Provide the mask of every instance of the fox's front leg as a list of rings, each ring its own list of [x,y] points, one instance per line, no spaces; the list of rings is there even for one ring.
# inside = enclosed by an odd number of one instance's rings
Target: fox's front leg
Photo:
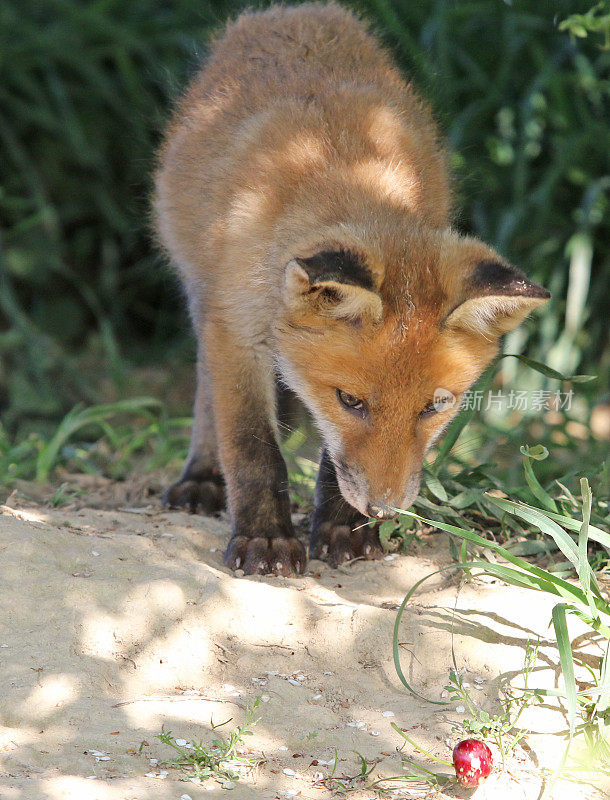
[[[368,526],[368,519],[344,500],[339,489],[334,465],[325,449],[322,454],[314,495],[314,511],[311,522],[310,557],[322,559],[327,558],[333,567],[359,557],[367,559],[380,559],[383,554],[377,529]]]
[[[218,459],[215,425],[212,403],[212,389],[205,348],[202,323],[196,316],[194,320],[198,338],[197,385],[194,409],[194,420],[189,453],[180,479],[168,489],[163,498],[164,502],[172,508],[185,507],[194,513],[200,510],[205,514],[213,514],[225,508],[225,495],[224,482]]]
[[[226,484],[229,509],[232,521],[232,536],[225,555],[225,564],[233,569],[242,568],[246,574],[267,574],[290,575],[302,572],[306,564],[306,554],[303,546],[295,536],[291,520],[287,470],[278,445],[275,415],[275,383],[271,360],[264,354],[257,354],[222,323],[207,323],[206,337],[213,388],[214,412],[221,464]]]

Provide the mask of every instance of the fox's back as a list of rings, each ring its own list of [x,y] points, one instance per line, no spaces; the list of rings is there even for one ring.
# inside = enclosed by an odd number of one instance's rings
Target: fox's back
[[[179,106],[178,115],[192,111],[194,104],[214,104],[218,116],[237,120],[266,109],[280,98],[318,99],[334,87],[347,83],[373,86],[399,96],[404,102],[406,85],[378,42],[369,32],[366,25],[351,12],[334,3],[308,3],[293,7],[273,6],[265,11],[246,12],[237,18],[210,47],[209,57]]]

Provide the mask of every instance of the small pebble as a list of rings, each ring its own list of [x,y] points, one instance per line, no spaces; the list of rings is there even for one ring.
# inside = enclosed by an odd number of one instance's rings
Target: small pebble
[[[388,555],[384,557],[384,560],[389,562],[395,560],[396,556],[397,555]]]
[[[237,577],[242,577],[246,574],[245,573],[243,569],[237,569],[234,571],[234,575]]]
[[[370,735],[376,737],[380,735],[380,732],[375,730],[371,730],[370,733]]]
[[[288,747],[283,745],[281,747],[280,745],[278,749],[281,751],[287,751],[288,749]]]
[[[211,547],[210,550],[211,553],[217,552],[217,549],[219,549],[215,547]]]
[[[289,768],[285,768],[282,770],[284,774],[291,776],[295,776],[296,774],[297,773],[293,770]]]
[[[465,712],[465,707],[461,705],[456,707],[456,712],[461,714]]]
[[[317,694],[312,697],[312,700],[315,701],[319,700],[322,698],[322,694]]]
[[[158,759],[156,758],[150,758],[149,763],[154,766],[158,764]]]
[[[91,551],[91,555],[95,557],[99,556],[101,554],[97,551]]]
[[[323,673],[324,675],[333,676],[334,674],[334,672],[330,671],[324,671]]]
[[[362,721],[357,721],[356,723],[356,727],[359,729],[363,729],[366,728],[366,723]]]
[[[261,702],[265,703],[269,702],[270,698],[268,695],[264,694],[262,695],[261,696]]]
[[[301,684],[299,681],[292,678],[289,678],[288,681],[291,685],[298,686],[302,685]]]
[[[175,742],[177,746],[182,747],[186,746],[188,744],[187,740],[180,738],[181,739],[176,739]]]
[[[192,798],[191,796],[187,794],[183,794],[182,796],[181,794],[180,800],[192,800]]]
[[[381,715],[384,717],[394,717],[395,715],[395,713],[391,711],[383,711]]]

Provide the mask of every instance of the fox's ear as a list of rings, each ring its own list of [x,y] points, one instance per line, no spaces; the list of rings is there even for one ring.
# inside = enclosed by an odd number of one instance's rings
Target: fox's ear
[[[498,337],[518,326],[532,310],[548,301],[551,295],[546,289],[532,282],[520,271],[500,261],[484,260],[477,264],[469,276],[463,288],[464,296],[460,303],[449,313],[444,323],[447,326],[479,334],[489,339]]]
[[[295,310],[302,309],[308,306],[324,314],[337,318],[356,322],[363,317],[368,317],[376,321],[380,319],[382,314],[382,301],[374,286],[373,275],[361,257],[347,250],[326,250],[308,258],[294,258],[287,264],[284,288],[284,299],[288,306]]]

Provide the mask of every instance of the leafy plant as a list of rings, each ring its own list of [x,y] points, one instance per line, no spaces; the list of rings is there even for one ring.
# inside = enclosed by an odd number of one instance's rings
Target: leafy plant
[[[178,755],[171,759],[160,762],[160,765],[179,769],[189,776],[203,781],[214,778],[222,782],[233,782],[239,780],[240,774],[237,767],[253,768],[265,761],[264,755],[245,755],[239,751],[245,746],[244,737],[253,735],[251,728],[258,720],[254,714],[262,701],[259,696],[247,709],[244,722],[230,732],[226,738],[215,737],[208,746],[202,742],[190,742],[179,744],[171,732],[163,730],[156,738],[173,749]],[[230,723],[231,719],[219,724],[210,723],[213,732]]]
[[[359,765],[359,770],[354,776],[346,776],[336,777],[337,768],[339,760],[336,748],[334,761],[330,775],[319,782],[331,790],[346,793],[365,788],[371,788],[372,783],[367,785],[367,780],[376,766],[377,761],[373,761],[370,765],[361,754],[355,751]]]
[[[604,44],[602,45],[604,49],[610,49],[610,14],[598,14],[599,10],[604,10],[607,5],[603,2],[599,2],[584,14],[573,14],[560,23],[559,28],[560,31],[568,31],[572,36],[580,38],[585,38],[591,33],[601,33],[604,37]]]
[[[7,431],[0,424],[0,485],[11,486],[17,479],[36,480],[43,483],[50,479],[56,467],[62,465],[76,472],[105,474],[117,480],[133,470],[135,462],[139,460],[144,471],[162,467],[173,460],[183,460],[188,448],[188,430],[192,422],[190,418],[168,417],[160,401],[150,398],[137,397],[107,404],[95,405],[85,408],[79,405],[71,410],[49,436],[32,433],[21,442],[13,442]],[[50,501],[61,503],[65,490],[65,486]]]
[[[531,647],[528,642],[522,673],[524,684],[523,688],[510,685],[503,687],[503,696],[500,700],[501,712],[497,714],[491,714],[480,707],[474,698],[469,686],[466,686],[455,662],[455,656],[453,652],[454,666],[450,673],[449,683],[445,687],[452,703],[461,702],[465,704],[470,714],[456,728],[460,734],[494,742],[499,749],[504,765],[507,757],[527,732],[518,727],[519,718],[527,707],[541,700],[541,694],[528,686],[530,674],[536,662],[538,650],[537,646]]]

